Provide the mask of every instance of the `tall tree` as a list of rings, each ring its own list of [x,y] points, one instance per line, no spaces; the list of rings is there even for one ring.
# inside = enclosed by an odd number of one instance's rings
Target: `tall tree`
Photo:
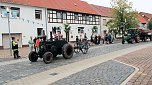
[[[134,10],[132,8],[132,3],[130,2],[127,1],[129,0],[112,0],[111,3],[111,5],[113,9],[113,19],[108,22],[107,25],[110,30],[113,30],[119,34],[120,34],[130,29],[131,28],[135,28],[138,24],[137,14],[139,14]]]
[[[152,30],[152,17],[148,23],[148,29]]]

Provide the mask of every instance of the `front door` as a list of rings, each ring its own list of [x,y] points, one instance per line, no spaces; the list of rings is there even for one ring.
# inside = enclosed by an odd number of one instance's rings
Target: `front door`
[[[8,33],[6,34],[2,34],[2,40],[4,49],[10,48],[10,46],[9,42],[10,44],[9,39],[9,34]],[[11,33],[11,40],[12,42],[12,37],[15,37],[15,41],[17,41],[20,48],[21,46],[22,48],[22,34],[20,33]]]

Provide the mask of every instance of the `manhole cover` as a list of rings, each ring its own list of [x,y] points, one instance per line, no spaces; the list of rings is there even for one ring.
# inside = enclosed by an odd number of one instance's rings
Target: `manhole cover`
[[[54,76],[59,74],[57,73],[51,73],[50,75]]]

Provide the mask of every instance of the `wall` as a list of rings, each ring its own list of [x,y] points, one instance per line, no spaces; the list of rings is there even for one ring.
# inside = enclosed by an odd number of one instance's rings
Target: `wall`
[[[105,17],[101,17],[101,30],[102,34],[101,32],[102,36],[104,36],[103,31],[106,30],[108,31],[108,27],[104,25],[103,24],[103,19],[106,19],[107,22],[111,19],[113,18]]]
[[[34,37],[37,36],[37,28],[44,28],[44,30],[46,29],[45,16],[45,10],[44,8],[32,7],[28,6],[16,5],[12,4],[0,3],[0,6],[5,6],[16,7],[20,8],[20,18],[18,19],[10,19],[10,25],[11,33],[22,33],[22,43],[23,45],[27,45],[28,43],[29,38],[30,36]],[[2,18],[0,15],[0,46],[2,46],[2,33],[8,33],[8,19],[6,18]],[[35,17],[35,10],[42,10],[42,20],[36,20]],[[29,23],[28,21],[29,19]]]
[[[92,33],[92,30],[93,26],[97,26],[98,28],[98,33],[96,34],[100,34],[100,26],[98,25],[89,25],[75,24],[70,24],[71,28],[70,33],[69,39],[70,38],[70,41],[75,41],[77,35],[78,36],[82,35],[82,38],[84,34],[85,32],[86,33],[89,40],[90,40],[90,37]],[[50,36],[49,32],[52,31],[52,27],[61,27],[61,34],[62,32],[64,39],[66,36],[64,30],[64,25],[61,23],[49,23],[48,26],[48,32],[49,36]],[[83,34],[79,34],[78,31],[78,27],[84,27],[84,32]],[[71,37],[72,35],[73,37],[72,39]]]

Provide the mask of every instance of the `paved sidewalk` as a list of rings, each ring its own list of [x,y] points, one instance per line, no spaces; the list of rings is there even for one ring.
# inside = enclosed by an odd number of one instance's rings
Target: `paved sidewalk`
[[[132,76],[134,77],[130,79],[132,80],[128,80],[130,81],[125,85],[152,85],[152,46],[149,47],[135,52],[133,52],[128,54],[120,57],[118,58],[116,58],[116,60],[132,65],[139,68],[138,74],[137,72],[135,75],[136,76]]]
[[[112,60],[105,62],[89,68],[77,73],[62,79],[52,84],[49,85],[120,85],[123,81],[127,79],[127,77],[131,75],[135,70],[135,68],[126,65]]]
[[[13,56],[10,56],[10,50],[8,49],[4,49],[6,50],[0,50],[0,58],[7,59],[13,59]],[[22,58],[27,57],[27,55],[29,52],[29,48],[27,47],[23,48],[19,48],[19,54]]]

